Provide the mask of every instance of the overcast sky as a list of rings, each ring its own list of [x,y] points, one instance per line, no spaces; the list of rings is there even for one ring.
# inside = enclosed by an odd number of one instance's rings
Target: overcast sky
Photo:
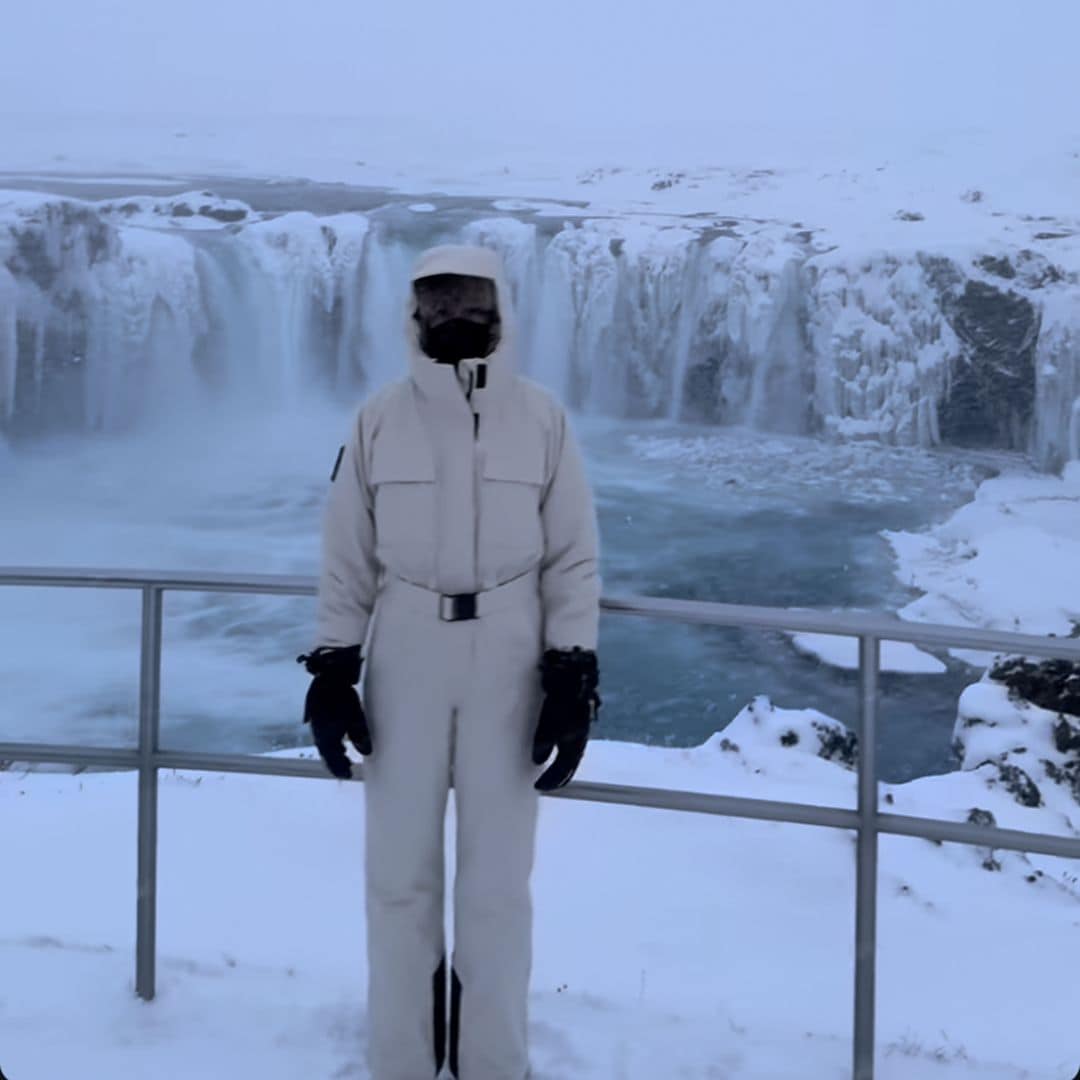
[[[662,141],[735,125],[751,129],[862,132],[939,130],[959,127],[1054,128],[1075,123],[1080,97],[1080,0],[531,0],[289,0],[2,0],[0,44],[0,112],[133,112],[157,114],[354,114],[449,130],[569,132],[586,139],[621,130]]]

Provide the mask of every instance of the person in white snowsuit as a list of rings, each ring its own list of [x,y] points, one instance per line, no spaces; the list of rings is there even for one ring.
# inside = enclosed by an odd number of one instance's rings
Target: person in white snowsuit
[[[414,270],[407,322],[411,373],[364,403],[335,465],[325,516],[316,649],[302,659],[314,676],[304,710],[330,772],[350,776],[343,740],[347,735],[366,759],[366,882],[369,958],[368,1032],[372,1080],[428,1080],[445,1066],[461,1080],[523,1080],[528,1075],[527,1006],[532,926],[530,887],[539,790],[565,785],[579,765],[597,709],[598,541],[595,510],[578,446],[563,410],[546,391],[515,374],[512,308],[497,254],[483,248],[446,246],[426,252]],[[452,955],[448,977],[444,931],[444,818],[451,785],[457,810]],[[363,706],[353,687],[364,673]]]

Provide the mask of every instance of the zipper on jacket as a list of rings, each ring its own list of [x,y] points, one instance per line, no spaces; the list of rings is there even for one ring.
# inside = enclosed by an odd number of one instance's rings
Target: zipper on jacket
[[[474,406],[472,396],[477,383],[475,368],[471,367],[468,370],[468,386],[465,397],[473,417],[473,474],[474,488],[473,495],[474,529],[473,535],[474,547],[474,580],[476,591],[480,589],[479,557],[480,503],[482,488],[479,460],[479,439],[480,417]]]
[[[479,537],[481,514],[480,504],[482,495],[482,485],[479,455],[479,438],[480,420],[479,413],[474,410],[473,415],[474,425],[473,460],[474,482],[474,579],[477,591],[481,588],[479,560]],[[470,392],[470,408],[474,408]]]

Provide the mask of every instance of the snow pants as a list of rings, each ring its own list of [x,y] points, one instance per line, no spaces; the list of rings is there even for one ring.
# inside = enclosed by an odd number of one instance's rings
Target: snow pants
[[[435,593],[391,577],[377,600],[365,667],[364,697],[375,749],[364,765],[366,800],[366,883],[369,971],[368,1013],[371,1080],[429,1080],[446,1062],[459,1080],[524,1080],[527,1076],[527,999],[531,965],[532,908],[529,881],[533,864],[538,803],[530,752],[540,701],[539,663],[542,652],[542,611],[535,573],[476,596],[476,618],[463,617]],[[453,893],[453,956],[447,964],[444,926],[444,817],[452,784],[456,811],[456,870]]]

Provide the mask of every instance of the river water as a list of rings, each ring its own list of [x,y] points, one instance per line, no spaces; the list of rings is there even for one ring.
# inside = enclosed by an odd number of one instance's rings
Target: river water
[[[941,519],[970,497],[984,471],[955,455],[680,425],[577,419],[599,503],[605,591],[797,607],[895,610],[912,596],[895,577],[883,529],[919,529]],[[176,422],[139,436],[34,443],[0,457],[0,564],[110,566],[244,572],[315,573],[320,510],[334,456],[349,423],[349,409],[329,406],[261,416],[229,410]],[[601,652],[604,706],[598,736],[667,745],[694,745],[721,728],[755,695],[765,694],[784,707],[812,706],[853,724],[855,717],[855,676],[797,652],[782,634],[694,627],[620,616],[604,616]],[[165,746],[256,752],[304,743],[306,732],[298,721],[307,678],[293,658],[311,643],[313,604],[305,599],[171,593],[166,602],[163,717]],[[139,613],[135,594],[81,590],[1,589],[0,736],[104,744],[130,742],[135,734]],[[938,675],[883,675],[883,772],[892,781],[950,768],[949,739],[958,693],[979,673],[947,658],[948,671]]]

